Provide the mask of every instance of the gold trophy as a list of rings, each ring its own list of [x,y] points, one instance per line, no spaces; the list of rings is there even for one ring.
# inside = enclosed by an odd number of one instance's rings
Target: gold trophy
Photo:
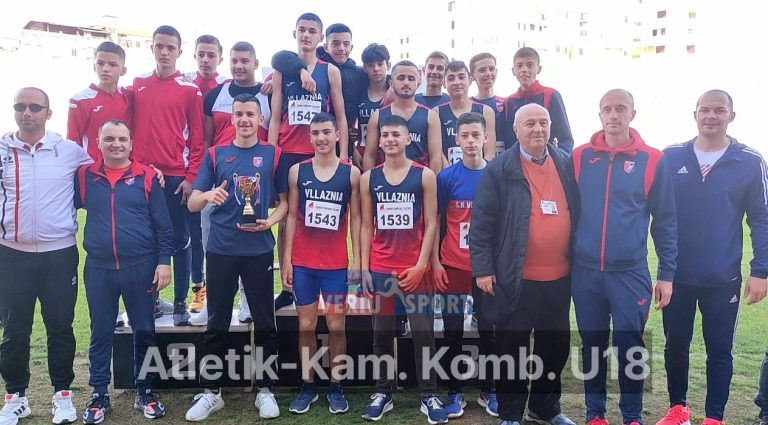
[[[260,174],[256,172],[255,176],[243,176],[235,177],[238,187],[244,198],[243,218],[242,220],[241,227],[256,227],[256,217],[254,209],[251,203],[251,198],[255,195],[258,199],[259,192]]]

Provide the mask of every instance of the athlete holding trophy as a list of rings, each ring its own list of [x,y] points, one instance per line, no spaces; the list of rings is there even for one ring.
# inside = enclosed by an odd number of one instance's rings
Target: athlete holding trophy
[[[273,252],[275,241],[270,228],[287,215],[287,174],[277,165],[281,163],[279,147],[258,141],[258,128],[263,119],[259,100],[251,94],[243,94],[234,98],[232,120],[237,135],[233,143],[209,147],[201,166],[188,205],[191,212],[199,211],[209,203],[214,205],[210,216],[211,228],[206,249],[208,273],[207,290],[209,323],[204,334],[204,356],[210,354],[224,359],[226,352],[225,339],[230,325],[233,302],[241,279],[253,320],[255,350],[262,350],[265,359],[277,354],[277,334],[274,317],[273,292]],[[187,413],[186,418],[191,421],[202,420],[225,406],[220,391],[221,381],[201,378],[200,385],[206,390],[195,397],[195,403]],[[272,383],[266,375],[260,378],[257,373],[256,385],[261,389],[255,400],[262,419],[279,416],[279,409],[270,390]],[[270,216],[269,209],[273,199],[280,199]],[[231,178],[232,196],[226,190]]]

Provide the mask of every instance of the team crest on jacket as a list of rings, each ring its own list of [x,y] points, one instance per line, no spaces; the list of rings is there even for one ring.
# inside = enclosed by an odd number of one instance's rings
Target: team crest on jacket
[[[135,181],[135,177],[132,177],[128,179],[124,182],[128,185],[133,185]]]
[[[263,160],[261,156],[254,156],[253,159],[253,166],[256,167],[261,167],[263,162]]]
[[[627,173],[632,173],[634,169],[635,163],[634,161],[625,161],[624,164],[624,171]]]

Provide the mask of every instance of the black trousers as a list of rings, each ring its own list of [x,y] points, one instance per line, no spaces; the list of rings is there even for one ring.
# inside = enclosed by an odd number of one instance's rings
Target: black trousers
[[[36,253],[23,252],[0,245],[0,317],[4,326],[3,338],[0,344],[0,374],[5,382],[7,393],[25,392],[28,387],[30,378],[30,340],[34,319],[36,301],[40,300],[42,317],[47,331],[48,367],[52,385],[56,391],[69,389],[74,379],[73,364],[76,346],[72,326],[78,287],[78,268],[79,254],[76,246],[48,252]]]
[[[570,276],[550,282],[523,281],[520,296],[504,327],[496,329],[496,346],[498,356],[511,355],[514,359],[513,363],[501,362],[499,379],[495,381],[499,405],[500,420],[521,421],[527,401],[529,410],[544,419],[550,419],[560,413],[561,381],[561,374],[568,358],[570,347],[570,328],[569,321],[570,299]],[[530,355],[540,358],[542,366],[539,379],[530,379],[520,372],[522,363]],[[532,353],[530,349],[532,329],[535,333]],[[530,394],[528,387],[530,380]]]
[[[226,339],[232,317],[232,307],[235,296],[238,291],[238,281],[242,280],[244,290],[253,321],[254,331],[254,346],[252,352],[262,349],[262,358],[267,360],[278,353],[278,338],[275,321],[273,281],[274,277],[273,264],[274,254],[271,252],[257,256],[237,256],[221,255],[208,251],[206,255],[207,267],[207,292],[208,324],[204,336],[205,349],[203,355],[213,355],[224,362],[226,354]],[[262,364],[254,364],[256,375],[256,386],[270,388],[273,384],[267,372],[259,373]],[[227,373],[226,361],[222,376],[217,379],[207,379],[202,374],[200,380],[205,388],[215,389],[221,386],[223,375]],[[274,361],[271,365],[278,364]],[[273,370],[277,372],[275,365]]]
[[[467,298],[462,294],[462,301],[459,305],[458,311],[451,311],[446,306],[456,305],[450,301],[450,297],[458,297],[458,293],[452,293],[448,295],[448,301],[443,303],[444,338],[448,348],[441,364],[443,368],[449,375],[448,386],[450,391],[461,392],[463,382],[451,373],[450,365],[453,360],[462,353],[462,346],[464,338],[464,304]],[[478,323],[478,354],[486,356],[494,354],[495,342],[493,325],[483,312],[482,305],[483,292],[477,287],[475,279],[471,278],[471,272],[467,271],[467,279],[471,280],[471,294],[473,298],[473,311]],[[484,392],[494,389],[493,376],[489,373],[478,377],[477,387]],[[464,271],[446,267],[451,280],[459,278]]]

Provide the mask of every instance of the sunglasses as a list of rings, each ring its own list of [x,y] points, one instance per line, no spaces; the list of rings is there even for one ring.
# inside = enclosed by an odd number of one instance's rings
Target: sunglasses
[[[48,106],[45,106],[38,104],[33,103],[29,104],[19,103],[17,103],[13,105],[13,109],[17,112],[24,112],[28,107],[31,112],[36,113],[48,108]]]

